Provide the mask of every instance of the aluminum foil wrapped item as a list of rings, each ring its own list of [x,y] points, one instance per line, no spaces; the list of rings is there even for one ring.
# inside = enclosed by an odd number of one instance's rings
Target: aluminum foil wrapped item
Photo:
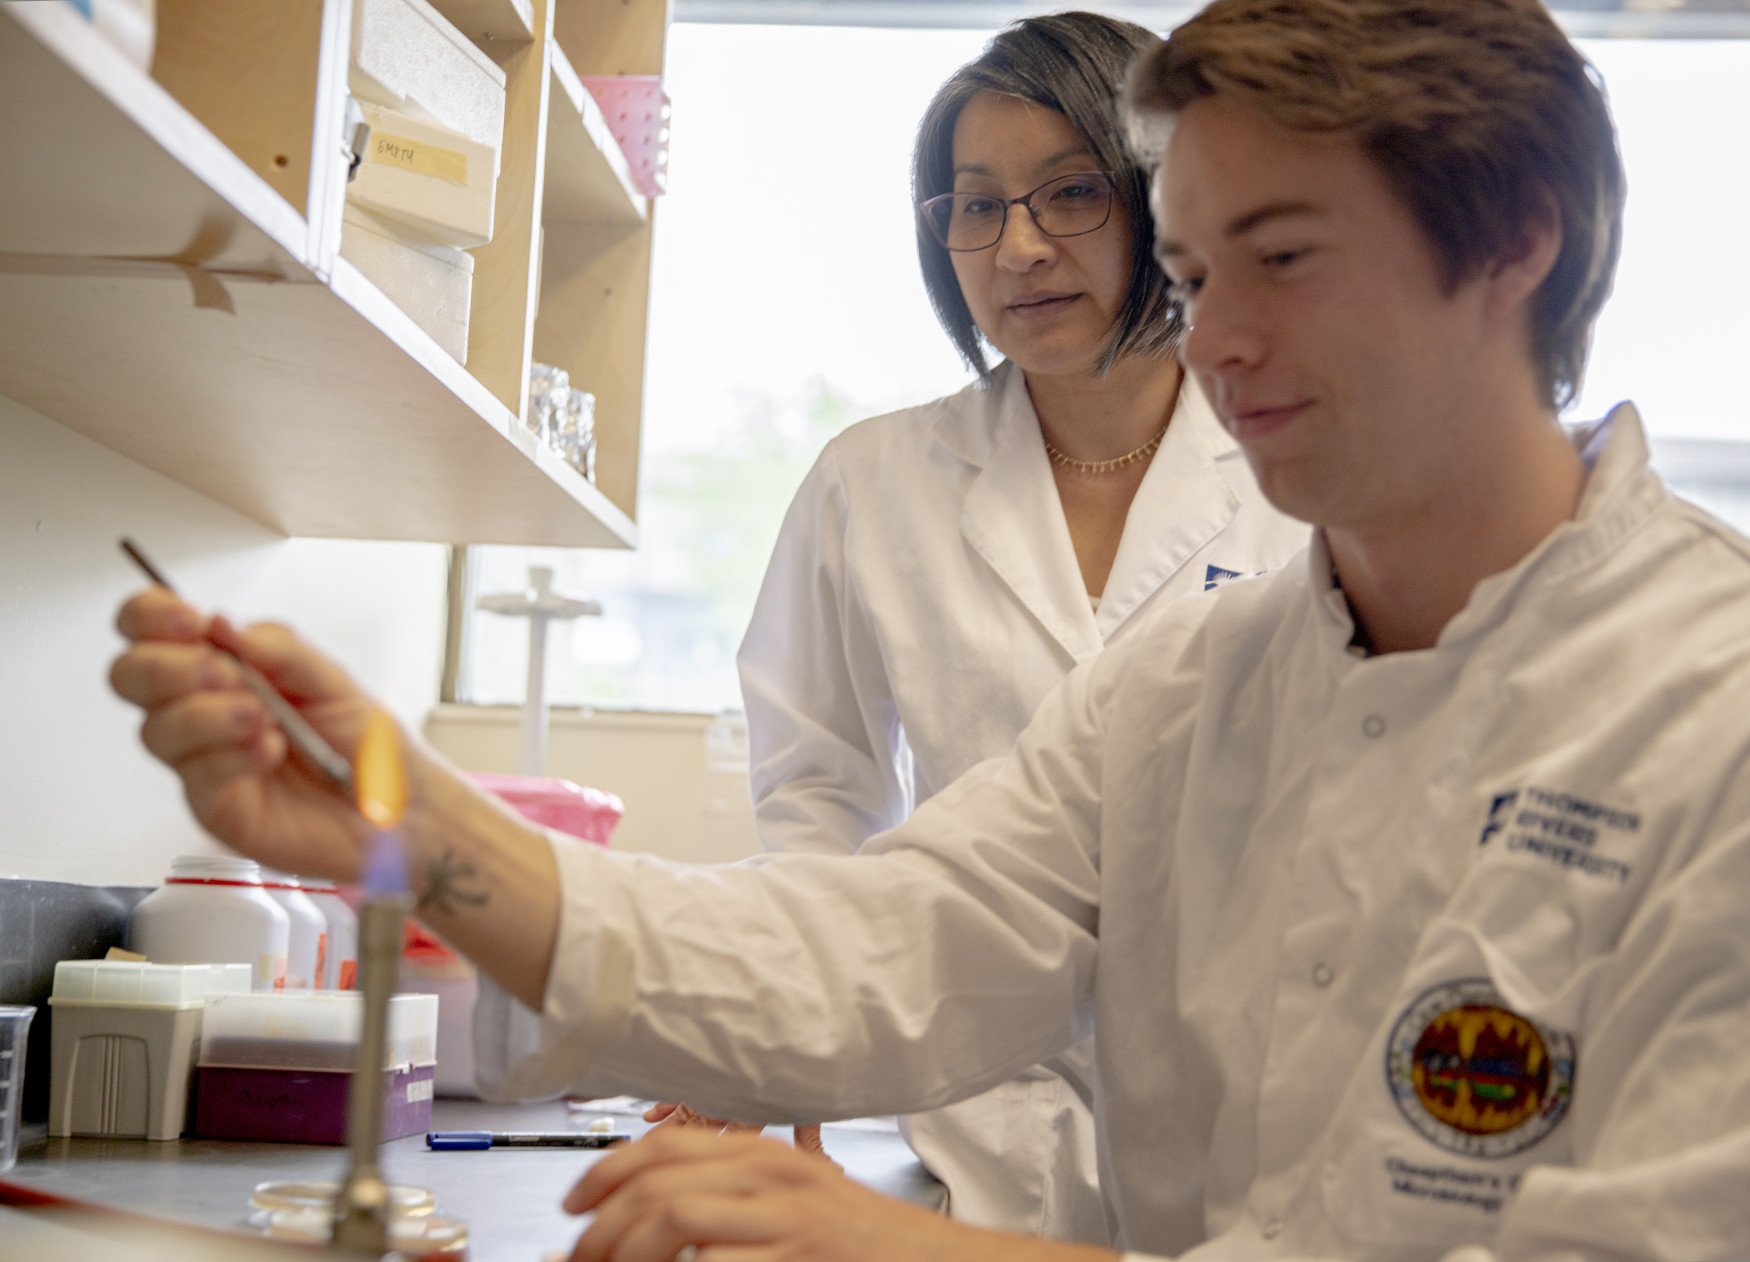
[[[529,429],[550,446],[557,446],[556,439],[570,392],[569,375],[566,370],[537,362],[530,365],[530,391],[525,423]]]
[[[567,462],[593,484],[596,479],[596,439],[594,433],[595,395],[570,388],[559,418],[559,427],[553,444]]]

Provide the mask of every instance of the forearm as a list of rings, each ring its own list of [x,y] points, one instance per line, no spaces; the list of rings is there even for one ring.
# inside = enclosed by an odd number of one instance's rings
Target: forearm
[[[546,834],[467,782],[437,755],[423,748],[408,752],[413,792],[399,832],[405,849],[410,888],[417,899],[417,916],[520,1001],[539,1012],[542,1005],[558,929],[560,903],[559,874]]]

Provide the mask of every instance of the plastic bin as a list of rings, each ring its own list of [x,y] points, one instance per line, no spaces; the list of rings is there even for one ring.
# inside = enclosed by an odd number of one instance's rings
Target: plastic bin
[[[354,0],[349,88],[355,98],[399,110],[422,114],[497,152],[502,146],[506,80],[504,71],[424,0]]]
[[[344,208],[341,253],[459,363],[466,364],[474,261],[468,252],[424,238],[411,229],[374,215],[349,201]]]
[[[365,102],[359,107],[371,131],[355,176],[347,188],[347,200],[380,216],[405,224],[439,243],[460,248],[483,245],[492,239],[498,150],[473,141],[469,136],[410,113]]]
[[[611,832],[624,814],[623,802],[616,795],[557,778],[475,773],[467,776],[474,784],[503,799],[521,815],[531,821],[604,846],[608,845]]]
[[[628,164],[632,178],[646,197],[654,198],[666,192],[671,105],[659,75],[624,75],[620,76],[580,76],[581,83],[595,99]]]
[[[501,69],[424,0],[355,0],[349,86],[374,130],[356,178],[349,183],[340,252],[459,362],[466,363],[473,260],[461,247],[484,243],[490,236],[503,137],[505,75]]]

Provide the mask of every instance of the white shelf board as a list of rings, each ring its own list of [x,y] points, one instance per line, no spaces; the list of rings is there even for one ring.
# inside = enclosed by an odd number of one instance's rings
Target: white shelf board
[[[542,211],[543,220],[618,224],[632,230],[648,218],[648,201],[633,182],[630,168],[595,99],[584,86],[556,41],[548,41],[552,86],[548,119]]]
[[[614,547],[634,546],[636,529],[620,510],[520,427],[506,408],[344,260],[334,259],[331,288],[303,264],[304,220],[177,104],[111,49],[64,4],[0,5],[0,282],[0,393],[265,525],[293,536]],[[183,266],[192,241],[206,266]]]

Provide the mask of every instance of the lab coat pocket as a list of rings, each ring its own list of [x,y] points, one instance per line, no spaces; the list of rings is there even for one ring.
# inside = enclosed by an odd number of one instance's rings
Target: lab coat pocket
[[[1487,976],[1461,976],[1427,985],[1404,1002],[1348,1088],[1333,1129],[1320,1188],[1330,1220],[1345,1237],[1366,1245],[1421,1246],[1438,1250],[1491,1242],[1524,1174],[1532,1165],[1566,1161],[1566,1128],[1561,1127],[1571,1098],[1574,1064],[1573,1039],[1512,1009]]]

